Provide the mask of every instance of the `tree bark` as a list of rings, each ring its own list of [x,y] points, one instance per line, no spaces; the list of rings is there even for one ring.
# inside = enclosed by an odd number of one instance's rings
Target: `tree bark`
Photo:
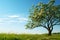
[[[53,26],[51,30],[51,28],[48,28],[48,35],[51,36],[52,34]]]
[[[50,29],[48,32],[49,37],[50,36],[51,36],[52,31]]]
[[[44,28],[48,30],[48,36],[51,36],[52,34],[53,26],[49,27],[50,26],[47,27],[43,26]]]

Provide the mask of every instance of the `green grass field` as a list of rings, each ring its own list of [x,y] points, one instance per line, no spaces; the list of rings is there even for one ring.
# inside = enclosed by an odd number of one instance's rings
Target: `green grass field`
[[[60,40],[60,33],[58,34],[52,34],[52,36],[48,36],[47,34],[39,34],[41,35],[37,34],[2,34],[1,32],[0,36],[0,40]]]

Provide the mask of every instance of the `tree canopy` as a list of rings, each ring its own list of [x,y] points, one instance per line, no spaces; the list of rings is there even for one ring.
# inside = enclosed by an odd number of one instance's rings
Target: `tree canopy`
[[[60,5],[54,5],[55,1],[56,0],[50,0],[50,2],[46,4],[42,3],[38,3],[35,7],[34,4],[30,10],[29,20],[27,24],[26,23],[26,27],[32,29],[38,27],[42,27],[47,29],[49,33],[50,36],[53,29],[53,26],[58,25],[60,25]]]

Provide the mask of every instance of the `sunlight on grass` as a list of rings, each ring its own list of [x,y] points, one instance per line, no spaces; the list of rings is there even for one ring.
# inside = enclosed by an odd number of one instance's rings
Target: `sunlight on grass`
[[[0,36],[0,40],[60,40],[60,34],[52,34],[52,36],[48,36],[47,34],[7,34],[1,33]]]

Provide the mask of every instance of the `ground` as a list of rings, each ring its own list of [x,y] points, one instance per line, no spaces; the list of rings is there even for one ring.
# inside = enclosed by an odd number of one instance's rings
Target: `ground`
[[[53,36],[49,36],[46,34],[9,34],[1,33],[0,36],[0,40],[60,40],[60,33],[55,33],[51,35]]]

